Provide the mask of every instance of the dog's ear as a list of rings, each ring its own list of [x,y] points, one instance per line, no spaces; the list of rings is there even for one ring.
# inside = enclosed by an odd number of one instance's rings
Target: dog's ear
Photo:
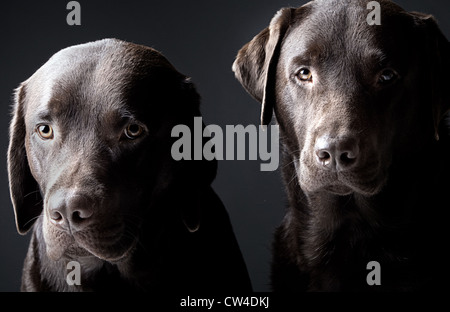
[[[251,95],[262,104],[261,119],[261,124],[266,125],[270,123],[272,116],[274,101],[275,71],[278,61],[279,53],[282,40],[291,22],[295,9],[293,8],[284,8],[277,12],[271,21],[269,26],[262,31],[249,42],[240,49],[232,67],[236,77],[247,91]]]
[[[432,94],[433,116],[437,140],[438,138],[438,128],[445,115],[450,109],[450,92],[448,92],[448,88],[450,85],[450,75],[448,74],[450,71],[450,44],[440,29],[437,22],[432,15],[415,12],[410,12],[417,24],[425,28],[426,35],[427,37],[426,48],[429,54],[429,63],[431,67],[431,83],[433,86]]]
[[[17,229],[20,234],[26,234],[42,211],[42,199],[39,191],[39,187],[32,175],[28,164],[25,146],[26,129],[25,124],[24,115],[26,92],[26,83],[24,83],[15,90],[15,98],[13,110],[13,117],[10,126],[10,139],[7,158],[10,193],[15,215]]]

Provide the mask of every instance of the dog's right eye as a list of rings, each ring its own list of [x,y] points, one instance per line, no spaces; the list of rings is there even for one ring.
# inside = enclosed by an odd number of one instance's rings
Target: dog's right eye
[[[141,125],[133,123],[127,126],[125,130],[125,135],[130,139],[135,139],[139,137],[143,134],[144,130],[144,129]]]
[[[312,81],[312,72],[307,68],[302,68],[297,72],[296,76],[300,81],[304,82],[308,82]]]
[[[384,69],[380,74],[378,80],[379,83],[383,85],[386,85],[394,83],[398,78],[398,75],[394,70],[390,69]]]
[[[38,125],[36,129],[37,132],[40,137],[41,138],[45,140],[53,139],[54,134],[51,126],[46,124],[40,124],[42,125]]]

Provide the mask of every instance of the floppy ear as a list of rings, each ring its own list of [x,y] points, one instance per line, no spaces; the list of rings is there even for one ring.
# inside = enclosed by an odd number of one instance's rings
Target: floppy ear
[[[257,100],[262,103],[261,120],[261,125],[267,125],[271,121],[274,104],[275,71],[277,64],[282,40],[291,22],[293,16],[296,9],[292,8],[284,8],[277,12],[271,21],[270,25],[262,31],[256,36],[240,50],[232,67],[236,77],[247,91]]]
[[[427,48],[430,54],[429,54],[431,69],[431,80],[433,87],[432,95],[433,115],[436,138],[438,140],[438,131],[439,125],[445,115],[450,109],[450,92],[447,90],[450,85],[450,77],[448,73],[450,72],[450,44],[441,31],[436,21],[433,16],[421,13],[413,12],[409,12],[421,25],[425,27],[428,41],[427,44]]]
[[[10,193],[15,215],[17,229],[20,234],[26,234],[33,224],[36,218],[41,214],[42,208],[42,199],[39,191],[39,187],[32,175],[28,165],[25,147],[25,140],[26,132],[24,116],[24,106],[26,91],[26,85],[24,82],[15,92],[15,101],[13,111],[13,116],[10,128],[10,139],[7,158]]]

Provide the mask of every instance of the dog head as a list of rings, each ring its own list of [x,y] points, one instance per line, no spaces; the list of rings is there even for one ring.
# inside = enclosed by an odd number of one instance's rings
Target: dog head
[[[274,110],[287,151],[294,164],[300,185],[305,192],[325,191],[340,195],[357,193],[369,196],[379,193],[386,181],[391,163],[408,163],[423,152],[425,144],[436,137],[439,124],[450,105],[449,93],[443,90],[450,82],[447,72],[450,68],[448,41],[440,31],[434,18],[425,14],[407,12],[390,1],[380,1],[380,26],[369,21],[374,8],[365,0],[347,0],[343,1],[313,1],[299,8],[286,8],[279,11],[266,28],[240,50],[233,65],[233,70],[237,78],[248,92],[262,104],[261,123],[269,124]]]
[[[216,170],[214,162],[191,164],[174,161],[170,154],[172,127],[177,124],[192,124],[194,116],[199,116],[199,97],[188,77],[181,74],[158,52],[150,48],[113,39],[107,39],[66,48],[57,53],[16,90],[13,118],[10,128],[10,143],[8,153],[8,168],[11,196],[14,207],[18,231],[23,234],[27,232],[37,218],[42,218],[43,230],[47,253],[53,260],[64,256],[93,255],[104,260],[115,261],[128,255],[138,241],[140,229],[147,218],[154,218],[153,224],[159,224],[170,212],[150,209],[167,190],[179,188],[179,196],[195,196],[196,187],[211,183]],[[184,210],[177,212],[194,222],[196,211],[188,211],[191,207],[186,203]]]

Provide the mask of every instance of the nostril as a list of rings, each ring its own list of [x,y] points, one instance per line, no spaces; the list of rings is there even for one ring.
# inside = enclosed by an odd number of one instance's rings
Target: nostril
[[[92,201],[89,197],[81,194],[75,194],[66,199],[67,210],[70,214],[70,221],[78,225],[85,224],[86,220],[90,219],[93,214]]]
[[[332,160],[332,156],[331,155],[328,151],[324,150],[318,150],[316,154],[318,158],[319,162],[320,162],[325,166],[329,164]]]
[[[357,156],[350,152],[343,152],[340,157],[340,161],[345,164],[349,164],[355,161]]]
[[[71,221],[74,222],[78,223],[82,222],[87,219],[89,219],[92,215],[92,210],[88,208],[82,208],[84,209],[80,209],[73,211]]]
[[[75,211],[74,213],[73,211],[72,218],[72,222],[82,222],[84,218],[83,219],[79,211]]]
[[[320,152],[319,150],[317,154],[320,159],[327,159],[331,158],[331,157],[330,153],[324,150],[321,150]]]
[[[59,211],[53,210],[50,214],[50,218],[53,223],[59,223],[57,224],[63,223],[64,219],[62,215]]]

